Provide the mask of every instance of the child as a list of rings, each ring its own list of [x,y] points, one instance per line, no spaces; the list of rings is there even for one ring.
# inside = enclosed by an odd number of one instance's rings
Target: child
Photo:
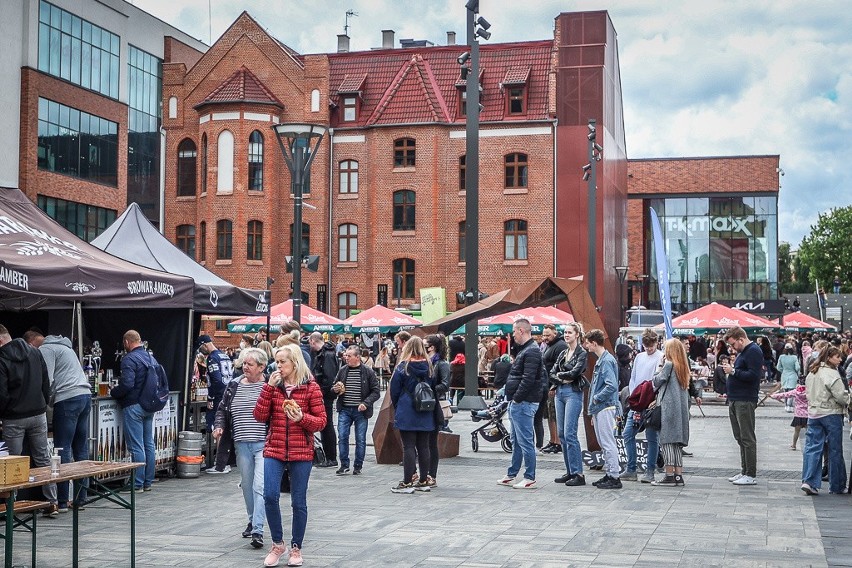
[[[802,428],[807,428],[808,414],[808,402],[806,394],[806,388],[804,384],[804,379],[799,378],[799,383],[795,389],[784,392],[775,393],[771,395],[774,399],[779,400],[791,398],[795,401],[794,417],[790,425],[794,428],[793,439],[790,449],[795,451],[797,449],[796,445]]]

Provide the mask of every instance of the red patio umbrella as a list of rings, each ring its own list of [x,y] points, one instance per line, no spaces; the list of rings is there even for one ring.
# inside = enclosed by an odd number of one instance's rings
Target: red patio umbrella
[[[717,333],[735,327],[740,327],[749,333],[768,333],[782,328],[778,324],[771,321],[741,310],[737,310],[714,302],[674,318],[672,322],[673,329],[679,334],[690,334],[699,335]],[[662,323],[656,329],[664,329]]]
[[[307,331],[325,331],[338,332],[342,331],[344,326],[343,321],[330,315],[319,311],[307,305],[301,304],[301,327]],[[271,332],[278,332],[282,324],[292,321],[293,305],[292,299],[272,306],[270,320]],[[228,324],[228,331],[232,333],[239,333],[257,331],[266,326],[266,315],[242,318]]]
[[[374,333],[378,332],[385,333],[395,332],[404,329],[410,329],[421,326],[422,322],[412,317],[392,309],[387,308],[381,305],[376,305],[372,307],[348,318],[343,322],[346,326],[346,330],[358,333]]]
[[[837,327],[822,321],[814,317],[802,312],[797,312],[788,314],[783,317],[783,324],[781,324],[786,331],[797,332],[805,331],[828,332],[837,332]],[[777,323],[780,323],[780,320],[773,320]]]

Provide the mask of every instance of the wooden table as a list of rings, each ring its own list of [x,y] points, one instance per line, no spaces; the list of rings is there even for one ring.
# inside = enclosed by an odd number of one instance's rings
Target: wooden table
[[[30,481],[17,484],[0,485],[0,494],[9,494],[6,498],[5,549],[5,568],[13,568],[13,523],[15,498],[18,490],[39,487],[54,483],[92,478],[88,489],[89,497],[87,504],[105,499],[130,511],[130,535],[131,567],[135,567],[135,511],[134,470],[139,467],[144,467],[145,463],[129,462],[102,462],[90,460],[61,464],[59,476],[51,476],[50,466],[30,469]],[[78,539],[79,512],[77,508],[72,508],[72,566],[77,568],[79,564]],[[131,475],[124,487],[114,490],[101,483],[95,476],[113,476],[126,473]],[[129,501],[118,492],[129,488]],[[73,503],[82,486],[75,484]]]

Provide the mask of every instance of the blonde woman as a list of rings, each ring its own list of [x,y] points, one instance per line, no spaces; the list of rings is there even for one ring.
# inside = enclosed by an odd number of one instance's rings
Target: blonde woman
[[[682,342],[678,339],[674,338],[666,341],[664,348],[664,364],[661,370],[654,376],[653,381],[657,394],[656,399],[662,408],[662,418],[659,436],[660,447],[665,466],[665,478],[651,483],[656,486],[684,486],[682,474],[682,447],[689,445],[689,388],[690,371],[686,352]]]
[[[313,356],[308,346],[301,342],[301,332],[297,329],[284,330],[282,327],[282,332],[276,340],[276,347],[281,347],[287,345],[294,345],[300,348],[304,360],[309,370],[312,366],[313,360]]]
[[[321,390],[311,374],[298,345],[284,345],[275,352],[276,369],[262,389],[253,413],[256,420],[270,425],[263,452],[264,458],[264,498],[266,517],[273,543],[272,547],[265,560],[265,567],[277,566],[281,557],[287,552],[287,547],[283,541],[283,530],[279,503],[281,482],[285,469],[289,472],[291,488],[292,526],[288,566],[302,566],[301,552],[307,521],[307,489],[314,456],[313,434],[325,428],[327,418]]]

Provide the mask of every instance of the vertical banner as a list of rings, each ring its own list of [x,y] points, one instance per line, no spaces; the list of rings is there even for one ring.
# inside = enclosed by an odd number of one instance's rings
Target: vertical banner
[[[446,289],[437,287],[435,288],[428,288],[420,289],[421,307],[421,320],[424,325],[443,317],[446,315]]]
[[[658,216],[653,208],[649,208],[651,219],[651,225],[654,245],[654,249],[657,271],[657,277],[661,307],[663,312],[667,339],[673,338],[670,290],[668,270],[668,264],[662,232]]]

